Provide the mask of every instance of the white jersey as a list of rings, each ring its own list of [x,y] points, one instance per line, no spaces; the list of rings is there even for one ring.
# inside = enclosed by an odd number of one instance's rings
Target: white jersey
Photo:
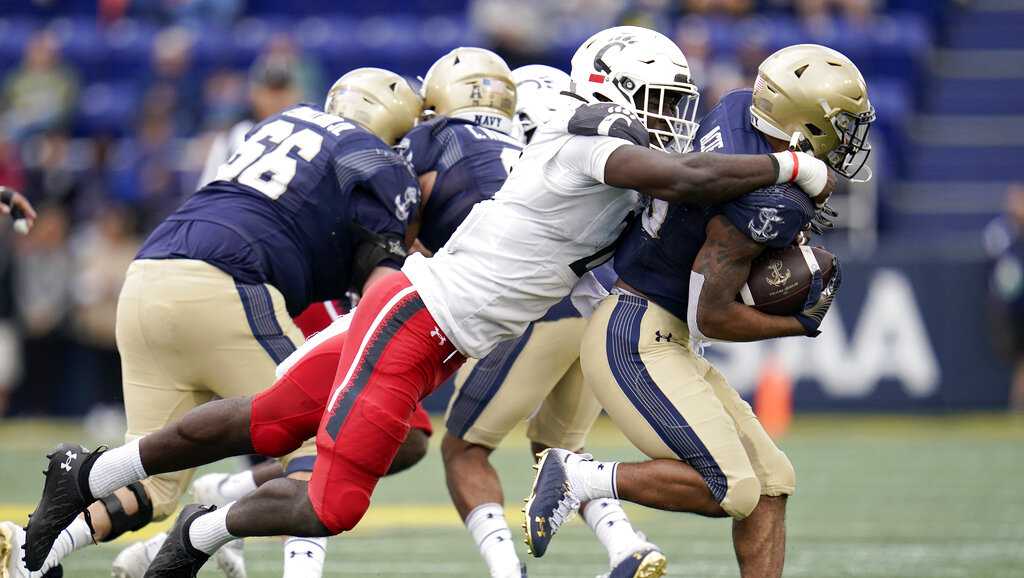
[[[566,295],[587,271],[611,258],[617,239],[640,209],[641,197],[637,192],[604,185],[605,162],[618,147],[634,144],[647,145],[647,133],[638,119],[623,108],[609,104],[582,105],[567,99],[565,111],[539,128],[505,183],[492,199],[477,204],[445,246],[431,257],[410,255],[403,268],[437,323],[460,351],[469,357],[483,357],[500,342],[516,337]]]

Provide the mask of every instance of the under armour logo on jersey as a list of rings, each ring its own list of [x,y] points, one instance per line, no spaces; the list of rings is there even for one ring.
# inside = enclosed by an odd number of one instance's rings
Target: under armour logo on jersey
[[[430,333],[431,337],[437,339],[440,346],[444,346],[446,342],[446,338],[442,332],[440,331],[439,327],[435,326]]]
[[[314,557],[314,553],[311,551],[299,552],[301,551],[291,551],[289,554],[289,558],[295,558],[301,555],[303,555],[308,558],[312,559]]]
[[[60,465],[61,469],[62,469],[68,472],[72,471],[71,462],[78,459],[78,454],[70,450],[65,453],[67,460]]]
[[[664,341],[667,342],[671,342],[672,338],[672,333],[668,333],[663,335],[660,330],[656,330],[656,336],[655,341],[658,342]]]

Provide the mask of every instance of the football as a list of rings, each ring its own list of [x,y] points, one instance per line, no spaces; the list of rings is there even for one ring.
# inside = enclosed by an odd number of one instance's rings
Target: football
[[[833,255],[822,247],[796,246],[789,246],[781,249],[774,249],[766,251],[753,262],[747,282],[741,289],[739,300],[767,314],[776,315],[793,315],[801,310],[809,293],[812,276],[811,264],[815,262],[822,273],[823,284],[827,284],[834,273],[833,266]]]

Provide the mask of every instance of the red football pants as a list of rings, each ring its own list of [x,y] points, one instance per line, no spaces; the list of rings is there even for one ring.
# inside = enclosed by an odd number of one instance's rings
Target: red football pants
[[[410,420],[420,400],[431,393],[463,363],[464,359],[440,330],[405,274],[395,273],[375,283],[363,297],[344,341],[332,392],[317,432],[318,457],[308,489],[310,501],[321,522],[335,534],[353,528],[368,508],[371,495],[379,478],[386,474],[410,427]]]

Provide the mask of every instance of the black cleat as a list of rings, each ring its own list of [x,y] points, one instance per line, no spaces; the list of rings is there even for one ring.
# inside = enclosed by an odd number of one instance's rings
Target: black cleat
[[[201,568],[210,556],[193,547],[189,539],[189,530],[193,522],[199,517],[215,510],[216,506],[207,506],[196,504],[189,504],[183,509],[174,526],[168,533],[167,538],[145,573],[144,578],[196,578]]]
[[[63,530],[68,527],[79,514],[83,513],[94,500],[89,490],[88,475],[97,457],[105,451],[105,446],[89,452],[79,445],[61,444],[54,452],[48,455],[49,465],[44,474],[46,478],[41,499],[34,512],[30,515],[26,533],[24,561],[28,570],[37,571],[42,567],[56,539]]]

